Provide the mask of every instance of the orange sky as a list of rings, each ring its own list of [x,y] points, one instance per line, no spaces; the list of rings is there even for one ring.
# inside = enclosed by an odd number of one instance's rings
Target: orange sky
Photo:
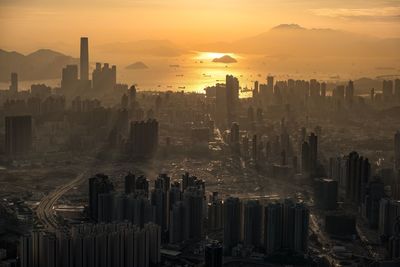
[[[143,39],[167,39],[182,44],[203,43],[218,41],[229,41],[261,33],[276,25],[283,23],[296,23],[309,28],[333,28],[383,37],[400,37],[400,0],[333,0],[327,1],[305,0],[190,0],[35,0],[0,0],[0,48],[28,52],[44,47],[56,49],[69,53],[80,36],[89,36],[92,44],[101,44],[119,41],[124,42]]]

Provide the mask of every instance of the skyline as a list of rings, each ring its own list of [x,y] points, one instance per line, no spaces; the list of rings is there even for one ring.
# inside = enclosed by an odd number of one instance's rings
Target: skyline
[[[344,1],[340,0],[325,2],[305,0],[297,1],[243,1],[237,0],[229,1],[229,7],[226,0],[201,2],[176,0],[168,1],[133,1],[121,0],[110,3],[106,1],[66,1],[53,3],[53,1],[41,0],[33,2],[22,0],[17,1],[1,0],[0,5],[0,21],[2,49],[17,51],[25,53],[43,47],[60,50],[67,53],[73,51],[74,44],[73,40],[81,36],[90,36],[94,43],[101,45],[116,42],[130,42],[140,40],[169,40],[180,45],[191,47],[210,42],[233,41],[262,33],[279,24],[298,24],[306,28],[326,28],[382,38],[400,38],[400,1]]]

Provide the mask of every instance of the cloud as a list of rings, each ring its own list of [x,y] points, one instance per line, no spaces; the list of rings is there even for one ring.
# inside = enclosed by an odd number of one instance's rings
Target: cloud
[[[400,7],[396,7],[387,7],[365,8],[329,8],[311,9],[310,11],[315,15],[320,16],[350,20],[368,21],[387,22],[400,21]]]

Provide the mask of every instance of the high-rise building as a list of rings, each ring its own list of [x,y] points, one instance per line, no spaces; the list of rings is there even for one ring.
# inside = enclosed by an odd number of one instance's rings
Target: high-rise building
[[[89,79],[89,59],[88,42],[88,38],[86,37],[81,37],[80,50],[80,80],[83,81],[88,81]]]
[[[10,92],[15,94],[16,93],[18,92],[18,74],[13,72],[12,74],[11,72],[11,84],[9,88]]]
[[[75,90],[78,85],[78,66],[76,65],[68,65],[62,69],[62,73],[61,86],[62,90],[67,91]]]
[[[223,256],[223,249],[222,245],[218,242],[216,240],[205,245],[205,267],[221,267],[223,266],[222,262]]]
[[[158,123],[155,119],[146,121],[136,122],[132,122],[130,128],[130,135],[129,139],[131,148],[131,150],[135,156],[140,157],[151,157],[156,152],[158,145]]]
[[[370,177],[370,164],[367,158],[360,157],[357,152],[351,152],[348,157],[346,165],[346,198],[350,201],[357,205],[361,204],[365,197],[365,189]]]
[[[183,201],[185,208],[185,215],[186,221],[185,223],[188,227],[188,235],[189,239],[194,240],[198,240],[202,239],[204,233],[203,228],[204,221],[203,206],[203,197],[204,195],[202,189],[195,187],[189,187],[184,191],[183,196]]]
[[[264,244],[267,254],[272,254],[281,250],[287,250],[305,254],[308,248],[309,209],[302,203],[294,203],[291,199],[286,199],[281,203],[270,203],[265,207],[264,226]]]
[[[379,217],[379,234],[384,237],[388,238],[394,235],[395,233],[395,227],[394,227],[397,222],[400,215],[400,200],[394,200],[387,198],[382,198],[380,202]]]
[[[323,179],[316,179],[315,182],[315,189],[316,205],[325,210],[333,210],[337,208],[338,190],[338,182],[334,180],[325,178]]]
[[[366,193],[363,205],[363,214],[367,219],[370,227],[376,229],[379,225],[379,215],[380,203],[381,199],[385,196],[384,188],[384,184],[380,177],[373,177],[373,179],[367,183]]]
[[[244,222],[243,237],[244,245],[249,247],[253,247],[257,248],[261,245],[262,227],[262,207],[258,201],[249,201],[244,204]]]
[[[310,147],[308,142],[303,142],[301,149],[301,169],[303,174],[305,174],[310,173],[311,169],[310,154]]]
[[[230,198],[225,199],[224,204],[224,237],[223,241],[224,249],[224,253],[229,255],[234,247],[240,242],[241,236],[241,203],[239,198],[228,197]]]
[[[223,204],[222,200],[218,199],[215,199],[208,203],[208,213],[207,228],[211,230],[215,230],[222,229],[223,227]]]
[[[264,212],[264,246],[267,254],[270,254],[278,250],[282,247],[282,237],[283,231],[282,233],[283,213],[283,208],[281,203],[270,203],[265,207]]]
[[[7,155],[13,155],[26,153],[31,151],[32,147],[32,116],[10,116],[5,118],[5,150]]]
[[[96,63],[96,67],[93,71],[92,76],[92,81],[93,89],[97,91],[110,91],[114,89],[116,85],[116,66],[114,65],[110,67],[108,63],[104,63],[103,67],[100,63]]]
[[[237,107],[239,102],[239,82],[237,78],[231,75],[227,75],[226,78],[226,85],[225,90],[226,88],[227,108],[227,115],[228,123],[230,124],[234,121],[236,114]]]
[[[89,179],[89,213],[92,219],[96,220],[98,219],[99,199],[99,195],[101,194],[105,194],[109,193],[114,190],[114,187],[112,183],[109,179],[108,176],[101,174],[96,174],[95,176]]]
[[[188,222],[186,219],[187,217],[186,212],[187,214],[187,209],[183,202],[181,201],[177,201],[179,202],[174,203],[171,209],[170,214],[169,238],[169,242],[173,244],[182,242],[189,239],[189,227]]]
[[[400,131],[397,131],[394,136],[394,161],[395,159],[394,166],[395,170],[400,170]]]

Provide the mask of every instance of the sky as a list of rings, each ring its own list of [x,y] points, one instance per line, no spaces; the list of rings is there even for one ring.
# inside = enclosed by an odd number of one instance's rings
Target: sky
[[[0,48],[28,53],[40,48],[55,48],[65,52],[70,52],[71,47],[76,47],[76,41],[81,36],[89,36],[92,43],[103,44],[148,39],[167,39],[180,44],[189,45],[193,44],[234,40],[262,33],[279,24],[286,23],[295,23],[308,28],[330,28],[376,36],[381,38],[400,37],[400,0],[269,0],[103,0],[0,0]]]

